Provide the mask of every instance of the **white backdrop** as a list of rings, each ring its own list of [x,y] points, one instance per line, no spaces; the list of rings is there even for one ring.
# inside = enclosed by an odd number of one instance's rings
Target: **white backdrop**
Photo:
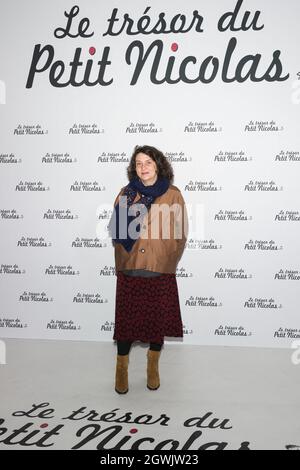
[[[110,239],[100,236],[110,217],[114,198],[121,187],[127,184],[126,168],[135,145],[153,145],[162,150],[171,161],[175,174],[174,184],[182,191],[189,211],[190,229],[187,247],[178,267],[177,275],[185,333],[184,344],[205,344],[277,347],[289,347],[300,335],[299,308],[300,270],[299,244],[300,226],[299,185],[300,151],[299,132],[299,1],[242,0],[173,2],[150,1],[67,1],[1,1],[0,27],[1,43],[0,110],[1,116],[0,167],[1,186],[0,217],[1,242],[0,277],[1,288],[0,337],[112,341],[116,282],[113,250]],[[122,27],[125,13],[133,21],[131,30]]]

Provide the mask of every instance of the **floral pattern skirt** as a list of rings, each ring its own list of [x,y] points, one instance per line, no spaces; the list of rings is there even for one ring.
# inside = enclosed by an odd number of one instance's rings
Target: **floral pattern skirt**
[[[133,341],[152,342],[163,344],[165,336],[170,337],[183,337],[183,331],[177,282],[175,273],[162,273],[161,275],[154,277],[130,276],[125,274],[121,271],[117,271],[117,279],[115,305],[115,323],[113,339],[115,340],[135,342]]]

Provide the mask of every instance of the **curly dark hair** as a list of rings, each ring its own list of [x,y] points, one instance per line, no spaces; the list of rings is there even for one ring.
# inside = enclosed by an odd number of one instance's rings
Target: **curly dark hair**
[[[166,157],[161,151],[154,147],[146,145],[142,146],[136,145],[132,154],[129,165],[127,168],[127,176],[130,181],[137,177],[136,168],[136,155],[139,153],[143,153],[149,156],[153,160],[154,160],[157,166],[158,172],[158,178],[164,177],[168,179],[171,184],[173,183],[174,179],[174,174],[173,169],[170,163]]]

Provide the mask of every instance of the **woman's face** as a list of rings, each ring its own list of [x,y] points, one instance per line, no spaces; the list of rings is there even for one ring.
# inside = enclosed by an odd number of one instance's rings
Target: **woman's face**
[[[157,178],[157,166],[154,160],[149,156],[143,153],[138,153],[136,156],[136,172],[138,176],[142,181],[144,185],[150,185],[154,184]]]

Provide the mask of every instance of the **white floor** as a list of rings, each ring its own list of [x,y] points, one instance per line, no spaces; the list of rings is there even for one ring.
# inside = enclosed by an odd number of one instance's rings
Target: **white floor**
[[[47,445],[52,449],[129,449],[137,447],[144,449],[187,449],[192,450],[204,448],[238,450],[241,446],[253,449],[300,449],[300,365],[293,365],[291,360],[292,350],[270,349],[166,345],[162,353],[160,363],[161,387],[156,391],[149,391],[146,387],[146,345],[136,344],[130,352],[129,384],[130,390],[126,395],[118,395],[114,390],[115,357],[116,348],[113,343],[25,340],[5,339],[7,351],[6,365],[0,365],[0,449],[40,449]],[[78,413],[71,419],[72,412],[82,409]]]

